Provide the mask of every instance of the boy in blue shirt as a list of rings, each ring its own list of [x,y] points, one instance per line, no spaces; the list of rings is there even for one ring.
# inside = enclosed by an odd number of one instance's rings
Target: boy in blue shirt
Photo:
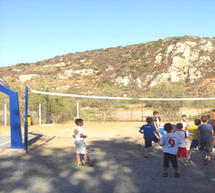
[[[152,145],[152,141],[156,142],[154,143],[159,143],[159,137],[160,139],[159,133],[153,124],[153,119],[151,117],[147,117],[146,120],[147,124],[143,125],[140,129],[139,132],[142,134],[144,134],[145,146],[144,153],[145,151],[144,156],[146,158],[148,158],[148,150]]]

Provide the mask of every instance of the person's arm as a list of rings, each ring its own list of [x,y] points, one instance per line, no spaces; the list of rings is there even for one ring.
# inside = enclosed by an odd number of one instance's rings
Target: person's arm
[[[160,134],[158,130],[157,131],[156,127],[154,127],[154,131],[153,131],[156,136],[160,139]]]
[[[157,130],[154,132],[156,136],[160,139],[160,135],[158,131]]]
[[[214,134],[214,130],[213,129],[211,131],[212,137],[213,139]]]
[[[184,131],[185,136],[185,140],[188,138],[187,135],[186,131]]]
[[[81,136],[79,137],[83,138],[87,138],[87,135],[84,135],[83,133],[79,135]]]
[[[139,131],[142,135],[144,132],[140,127]]]
[[[164,146],[165,145],[164,140],[163,136],[162,138],[161,136],[160,142],[160,146]]]
[[[144,126],[142,126],[139,130],[140,133],[143,134],[144,134]]]
[[[87,138],[87,135],[84,134],[84,132],[83,128],[80,128],[79,133],[80,133],[80,137],[83,138]]]
[[[211,143],[210,150],[211,152],[215,143],[215,139],[213,139],[214,133],[214,131],[212,127],[211,134],[212,134],[211,139]]]
[[[193,131],[197,129],[197,127],[195,126],[187,126],[186,129],[190,131]]]
[[[185,128],[190,126],[191,125],[189,121],[186,123],[186,127]]]
[[[156,123],[156,121],[153,121],[153,124],[157,131],[159,131],[159,129]]]

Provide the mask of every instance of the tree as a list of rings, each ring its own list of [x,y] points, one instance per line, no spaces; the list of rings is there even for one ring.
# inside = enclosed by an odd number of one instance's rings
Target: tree
[[[82,106],[94,108],[98,108],[99,112],[99,117],[103,120],[112,120],[113,113],[117,108],[119,104],[119,101],[115,100],[99,99],[88,99],[90,100],[86,100],[82,101]],[[101,86],[96,94],[96,95],[101,96],[112,96],[110,97],[119,96],[123,93],[122,92],[119,88],[104,84],[102,87]]]
[[[186,91],[185,86],[181,83],[174,83],[164,82],[160,84],[150,89],[150,90],[148,93],[148,97],[153,98],[181,98],[186,96]],[[177,114],[180,108],[183,106],[184,102],[182,101],[146,101],[146,106],[151,107],[152,107],[156,110],[158,110],[167,118],[171,120],[175,120],[177,118]]]

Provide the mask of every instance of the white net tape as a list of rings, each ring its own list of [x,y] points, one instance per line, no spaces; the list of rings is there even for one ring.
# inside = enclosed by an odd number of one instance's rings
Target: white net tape
[[[57,93],[41,91],[32,90],[31,88],[31,92],[37,94],[47,95],[58,96],[68,97],[79,98],[96,99],[114,100],[125,100],[148,101],[204,101],[215,100],[215,98],[136,98],[122,97],[118,97],[100,96],[93,96],[85,95],[71,94]]]

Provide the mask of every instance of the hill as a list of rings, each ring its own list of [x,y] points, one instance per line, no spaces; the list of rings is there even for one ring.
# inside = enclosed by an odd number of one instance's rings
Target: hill
[[[105,85],[109,85],[121,91],[119,95],[128,96],[134,96],[138,97],[146,95],[147,91],[154,86],[164,81],[172,83],[178,82],[185,85],[186,89],[192,93],[206,93],[212,96],[215,92],[214,79],[215,81],[215,38],[205,38],[190,36],[183,37],[173,37],[147,43],[113,48],[94,50],[78,53],[70,53],[34,63],[23,63],[8,67],[4,67],[0,68],[1,73],[10,84],[15,84],[23,85],[27,84],[34,88],[39,88],[40,84],[53,85],[60,92],[69,93],[96,94]]]

